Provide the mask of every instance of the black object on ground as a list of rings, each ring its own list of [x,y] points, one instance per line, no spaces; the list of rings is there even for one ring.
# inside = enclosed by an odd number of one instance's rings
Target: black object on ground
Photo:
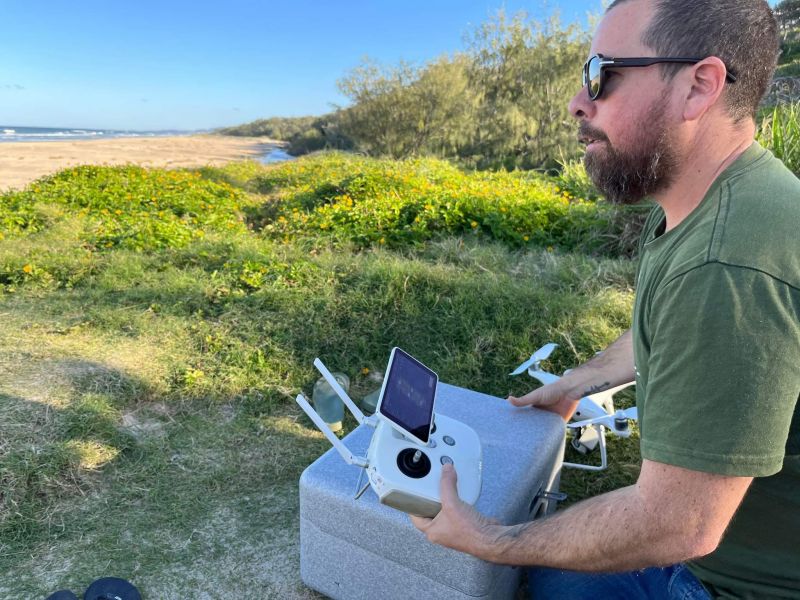
[[[136,587],[124,579],[112,577],[106,577],[94,581],[85,592],[83,598],[85,600],[141,600],[141,596]]]

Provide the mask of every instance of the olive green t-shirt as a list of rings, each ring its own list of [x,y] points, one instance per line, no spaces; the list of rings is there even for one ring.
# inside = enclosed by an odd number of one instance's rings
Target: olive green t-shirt
[[[779,597],[800,598],[800,314],[800,181],[770,153],[755,143],[716,179],[700,205],[680,225],[665,233],[664,212],[657,206],[647,220],[641,242],[633,331],[641,452],[645,459],[710,473],[756,477],[716,552],[690,563],[690,568],[715,595],[752,598]]]

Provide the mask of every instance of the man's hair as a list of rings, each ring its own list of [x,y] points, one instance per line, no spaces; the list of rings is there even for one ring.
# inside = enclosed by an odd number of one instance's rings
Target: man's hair
[[[776,65],[780,45],[777,23],[774,14],[765,0],[653,0],[655,11],[652,21],[642,36],[641,42],[654,50],[658,56],[703,58],[713,56],[720,58],[738,81],[727,84],[724,99],[730,114],[736,123],[748,117],[754,118],[760,103],[771,81]],[[665,64],[661,66],[663,77],[670,79],[681,70],[681,65]],[[613,0],[607,11],[618,5],[631,0]]]

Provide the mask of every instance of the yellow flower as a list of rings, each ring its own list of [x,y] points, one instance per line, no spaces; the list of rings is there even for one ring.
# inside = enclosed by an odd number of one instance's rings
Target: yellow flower
[[[361,373],[362,375],[366,375],[370,372],[369,368],[364,367],[363,369],[362,367]]]
[[[379,241],[380,244],[385,244],[385,239],[383,236]]]
[[[527,242],[528,240],[529,242],[529,236],[525,235],[524,237],[523,235],[523,240]]]
[[[473,228],[477,228],[478,227],[478,223],[476,221],[472,221],[471,223],[471,227]]]
[[[28,274],[32,273],[33,269],[32,265],[28,264],[25,264],[22,269],[24,273]]]

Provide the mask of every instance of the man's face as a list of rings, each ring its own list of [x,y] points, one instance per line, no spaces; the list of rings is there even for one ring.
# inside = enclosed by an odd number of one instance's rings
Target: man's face
[[[663,97],[654,101],[639,119],[633,123],[640,134],[624,146],[614,146],[601,130],[592,128],[587,122],[580,123],[579,138],[587,140],[601,140],[602,143],[591,149],[587,149],[584,159],[586,170],[595,185],[609,201],[619,204],[634,204],[670,186],[678,163],[677,157],[672,143],[666,116],[667,98]]]
[[[585,166],[593,182],[610,202],[632,204],[669,187],[679,162],[671,131],[670,98],[657,66],[641,68],[611,69],[606,71],[606,84],[600,98],[591,102],[585,88],[581,89],[570,102],[570,112],[580,121],[579,138],[586,145]],[[649,0],[631,0],[612,9],[600,23],[592,45],[591,54],[601,53],[607,56],[620,57],[653,56],[654,52],[640,42],[641,35],[652,17],[652,9]]]

